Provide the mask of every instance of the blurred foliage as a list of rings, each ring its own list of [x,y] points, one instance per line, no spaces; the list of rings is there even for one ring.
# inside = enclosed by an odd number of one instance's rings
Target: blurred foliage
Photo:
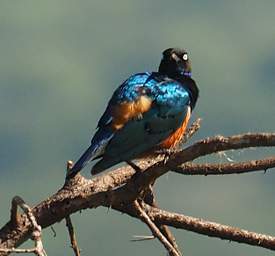
[[[262,2],[253,0],[233,1],[183,1],[179,0],[165,1],[132,1],[121,0],[113,1],[86,0],[78,1],[67,0],[51,1],[1,1],[0,18],[0,142],[0,177],[1,226],[8,220],[11,197],[19,193],[29,204],[34,204],[50,195],[63,184],[66,160],[77,158],[89,143],[90,138],[95,130],[96,123],[114,89],[132,73],[157,69],[163,49],[175,46],[185,47],[191,54],[194,77],[201,89],[201,94],[194,116],[203,118],[202,128],[193,140],[216,134],[227,135],[250,131],[274,131],[275,119],[274,111],[275,81],[275,33],[274,18],[275,2],[271,0]],[[273,219],[275,213],[274,196],[275,174],[269,171],[264,175],[260,173],[219,177],[180,177],[171,173],[160,179],[157,185],[157,193],[164,208],[265,233],[275,234]],[[146,227],[138,221],[104,208],[82,212],[73,216],[84,255],[166,255],[158,241],[135,243],[128,242],[133,234],[149,234]],[[178,240],[186,255],[273,255],[269,251],[180,231],[175,231]],[[57,238],[48,228],[44,233],[45,245],[49,255],[72,255],[64,223],[56,224]],[[237,161],[253,157],[258,158],[266,154],[274,154],[274,150],[248,150],[248,152],[229,152],[230,157]],[[224,161],[227,160],[216,155],[206,160]]]

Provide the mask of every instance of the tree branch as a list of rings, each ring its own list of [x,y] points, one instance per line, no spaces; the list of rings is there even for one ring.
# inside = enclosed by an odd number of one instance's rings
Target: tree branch
[[[150,218],[147,214],[143,209],[139,202],[136,199],[133,204],[133,206],[136,211],[138,217],[145,223],[146,223],[152,232],[153,235],[159,239],[159,240],[164,246],[167,250],[170,255],[176,256],[180,256],[177,251],[171,244],[167,239],[161,232],[155,224]]]
[[[165,237],[177,252],[180,256],[182,255],[182,254],[176,242],[176,240],[173,234],[169,228],[168,227],[168,226],[157,223],[155,223],[157,227],[160,231]],[[143,200],[144,200],[145,203],[150,205],[151,206],[158,208],[158,207],[153,189],[153,188],[154,187],[150,186]],[[174,255],[173,251],[170,251],[169,254],[170,256],[174,256]]]
[[[76,236],[74,230],[74,229],[70,216],[68,216],[64,219],[66,220],[66,225],[68,229],[69,234],[72,248],[74,252],[74,253],[76,256],[80,256],[80,250],[77,243]]]
[[[38,225],[30,207],[26,204],[22,198],[18,196],[15,196],[12,201],[11,218],[11,224],[16,228],[18,228],[20,219],[17,210],[18,210],[18,206],[22,209],[30,222],[32,227],[32,232],[31,234],[32,238],[35,242],[35,247],[30,249],[25,249],[5,248],[0,248],[0,253],[3,252],[5,256],[8,253],[33,253],[37,255],[38,256],[47,256],[46,251],[44,250],[42,241],[41,236],[42,230],[41,226]]]
[[[43,228],[47,227],[65,218],[69,215],[82,209],[95,208],[99,206],[112,207],[123,212],[131,213],[127,206],[132,204],[138,198],[143,198],[149,185],[154,183],[157,178],[163,175],[170,170],[176,169],[183,164],[205,155],[215,153],[220,151],[253,147],[275,146],[275,133],[258,133],[254,134],[244,134],[227,137],[219,136],[202,140],[182,150],[171,155],[168,160],[163,160],[153,164],[147,159],[139,162],[142,172],[136,174],[131,167],[123,167],[88,180],[80,175],[69,181],[56,193],[33,208],[32,213],[39,225]],[[215,235],[225,239],[237,241],[237,236],[243,242],[264,247],[270,249],[275,250],[273,237],[253,233],[249,233],[248,238],[246,231],[239,233],[235,229],[225,226],[217,226],[217,230],[222,227],[223,232],[213,234],[213,226],[202,225],[206,222],[194,218],[191,222],[186,220],[186,224],[182,224],[180,216],[183,216],[168,213],[161,215],[159,210],[153,207],[151,212],[147,213],[154,222],[165,225],[194,230],[199,227],[196,232],[208,235]],[[27,215],[23,213],[19,219],[18,227],[14,226],[14,216],[0,231],[0,248],[5,249],[15,248],[31,237],[32,225]],[[153,163],[156,160],[151,159]]]
[[[70,238],[71,245],[75,255],[78,256],[80,256],[80,249],[79,249],[77,241],[76,236],[70,215],[68,215],[65,219],[69,234]],[[73,163],[72,161],[67,161],[67,173],[72,169]]]
[[[221,163],[223,164],[210,163],[198,164],[190,162],[181,165],[175,168],[171,169],[171,171],[186,175],[218,175],[235,174],[250,173],[248,172],[263,171],[261,170],[267,171],[267,170],[275,167],[275,155],[274,157],[264,158],[265,159],[247,161],[243,162],[233,163]]]
[[[221,239],[225,239],[231,241],[248,244],[261,247],[275,251],[275,237],[263,234],[253,232],[242,229],[208,221],[201,219],[170,212],[151,207],[152,206],[147,205],[146,209],[148,216],[155,221],[163,224],[177,228],[188,230],[194,232],[212,237],[216,237]]]
[[[275,236],[272,236],[249,231],[242,229],[221,224],[214,222],[204,220],[200,218],[196,218],[188,216],[159,209],[160,208],[153,207],[147,204],[144,204],[144,209],[150,218],[154,223],[159,224],[165,225],[176,228],[191,231],[199,234],[206,235],[210,237],[214,237],[226,240],[247,244],[264,248],[275,251]],[[136,213],[131,207],[127,206],[115,205],[113,209],[127,214],[133,217],[137,218]]]

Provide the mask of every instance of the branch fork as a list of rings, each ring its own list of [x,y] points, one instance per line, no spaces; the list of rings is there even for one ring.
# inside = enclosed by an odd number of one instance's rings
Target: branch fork
[[[80,254],[76,241],[74,231],[70,231],[73,227],[71,222],[70,215],[81,210],[95,208],[100,206],[109,207],[143,221],[150,229],[152,233],[164,246],[171,256],[180,256],[181,253],[168,226],[191,231],[196,233],[260,247],[275,251],[275,237],[248,231],[184,215],[163,210],[157,206],[155,196],[153,192],[153,185],[158,178],[170,171],[176,172],[185,175],[217,175],[237,173],[244,173],[270,169],[275,167],[275,156],[252,161],[217,164],[208,163],[204,164],[198,164],[191,161],[203,156],[228,150],[235,150],[253,147],[275,147],[275,133],[248,133],[229,137],[217,136],[199,141],[183,149],[174,151],[167,157],[163,155],[139,161],[138,165],[142,172],[136,173],[131,166],[121,167],[90,179],[86,179],[80,175],[69,181],[52,196],[30,209],[21,198],[15,197],[12,202],[11,219],[5,226],[0,229],[0,256],[25,249],[14,249],[32,236],[35,242],[35,248],[24,250],[40,256],[45,256],[46,252],[43,248],[41,237],[41,229],[45,228],[66,219],[72,245],[75,255],[79,256]],[[198,120],[189,130],[186,136],[187,141],[200,127]],[[19,205],[25,213],[20,216],[17,211]],[[68,162],[68,170],[72,164]]]
[[[26,215],[31,224],[32,231],[31,235],[31,239],[35,241],[35,247],[30,249],[24,249],[8,248],[4,249],[0,248],[0,253],[3,253],[2,252],[7,254],[12,253],[32,253],[38,256],[47,256],[46,252],[44,249],[42,241],[42,230],[41,226],[37,223],[36,219],[32,212],[31,208],[27,205],[21,197],[17,196],[16,196],[12,199],[11,216],[11,222],[14,227],[19,227],[20,221],[20,216],[18,212],[18,207],[20,207]]]

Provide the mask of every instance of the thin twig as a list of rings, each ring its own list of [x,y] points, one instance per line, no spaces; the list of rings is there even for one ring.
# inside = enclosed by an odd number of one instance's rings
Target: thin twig
[[[265,159],[247,161],[243,162],[233,163],[221,163],[223,164],[210,163],[198,164],[190,162],[184,164],[178,167],[171,169],[171,171],[186,175],[218,175],[235,174],[239,174],[258,171],[267,170],[275,167],[275,155],[274,157],[264,158]]]
[[[173,253],[173,255],[178,256],[180,256],[176,250],[170,243],[167,239],[160,231],[158,228],[146,213],[142,208],[138,201],[136,199],[133,203],[133,205],[136,211],[141,220],[146,223],[151,230],[154,236],[156,236],[159,240],[162,243],[169,253]]]
[[[202,119],[200,118],[198,118],[198,119],[194,121],[191,125],[185,132],[184,136],[180,142],[180,145],[182,145],[188,141],[200,128],[201,127],[201,123]]]
[[[163,225],[163,224],[156,223],[156,225],[159,229],[161,232],[167,239],[175,249],[180,256],[182,256],[183,255],[179,248],[179,247],[173,234],[170,229],[169,229],[167,225]]]
[[[216,237],[222,239],[248,244],[261,247],[275,251],[275,237],[264,234],[249,231],[235,227],[230,226],[208,221],[205,220],[167,211],[166,211],[146,205],[146,212],[150,218],[153,218],[155,222],[160,223],[182,229],[188,230],[194,232],[212,237]]]
[[[0,248],[0,252],[7,253],[32,253],[37,254],[36,251],[37,249],[36,248],[26,249],[22,249],[10,248],[4,249]]]
[[[155,223],[161,232],[167,239],[172,245],[178,253],[179,255],[183,255],[182,254],[181,252],[174,236],[170,229],[169,230],[168,226],[157,223]],[[153,190],[153,185],[151,186],[149,186],[149,188],[143,200],[144,200],[145,203],[157,208],[159,208],[156,199],[155,194]],[[172,256],[172,254],[170,255]]]
[[[70,215],[68,215],[65,219],[69,234],[70,238],[71,246],[76,256],[80,256],[80,249],[79,249],[76,237]],[[68,162],[67,160],[67,171],[68,173],[71,169],[73,165],[73,162],[69,160]]]
[[[69,216],[67,217],[66,218],[66,225],[68,229],[71,243],[72,248],[76,256],[80,256],[80,250],[77,243],[76,237],[73,226],[70,216]]]

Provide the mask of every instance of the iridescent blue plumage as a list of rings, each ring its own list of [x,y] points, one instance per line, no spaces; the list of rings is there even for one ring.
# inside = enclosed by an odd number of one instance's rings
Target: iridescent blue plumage
[[[113,96],[110,101],[111,105],[112,104],[120,103],[126,101],[133,101],[140,97],[142,92],[140,89],[149,89],[146,91],[146,95],[153,98],[163,98],[164,101],[166,97],[167,98],[180,97],[184,95],[187,96],[187,88],[183,88],[184,85],[175,80],[168,78],[168,77],[157,72],[148,72],[144,73],[140,73],[133,75],[129,78],[115,91]]]
[[[120,103],[126,100],[128,101],[132,101],[138,99],[136,98],[140,96],[139,93],[139,88],[145,86],[149,86],[151,85],[147,84],[149,81],[156,82],[152,79],[150,79],[151,77],[151,73],[147,72],[145,73],[140,73],[133,75],[126,80],[114,93],[113,97],[111,99],[110,103]]]
[[[190,111],[194,108],[198,95],[198,90],[195,83],[189,76],[191,73],[190,65],[186,58],[180,59],[186,53],[176,49],[169,49],[163,52],[164,58],[160,65],[159,72],[151,72],[139,73],[131,76],[118,87],[113,94],[108,104],[106,109],[98,123],[98,129],[91,142],[91,145],[83,154],[73,167],[70,176],[72,177],[85,166],[88,162],[98,158],[101,158],[92,169],[92,173],[98,173],[122,161],[129,161],[136,158],[158,146],[164,145],[163,142],[168,139],[177,140],[181,136],[185,128],[180,129],[183,124],[186,125],[190,116]],[[173,145],[169,140],[166,146]],[[176,52],[178,56],[173,56]]]
[[[140,95],[139,94],[138,88],[142,87],[146,81],[147,81],[151,74],[151,73],[147,72],[145,73],[140,73],[133,75],[130,77],[119,86],[115,91],[109,102],[109,103],[104,113],[100,119],[98,123],[98,127],[101,127],[105,125],[110,122],[111,122],[112,118],[111,111],[111,105],[113,105],[121,103],[125,101],[133,101],[137,99]]]
[[[123,102],[129,102],[137,100],[141,95],[145,95],[150,98],[158,104],[163,105],[167,105],[167,104],[171,106],[176,105],[186,104],[189,99],[189,94],[188,87],[184,87],[184,84],[181,83],[157,72],[148,72],[144,73],[138,73],[130,77],[119,86],[114,93],[110,100],[106,110],[99,121],[98,127],[102,127],[107,124],[111,122],[112,118],[111,111],[112,113],[112,106]]]
[[[160,143],[177,129],[185,119],[190,105],[190,99],[188,90],[180,83],[167,77],[155,73],[147,74],[147,78],[143,80],[144,84],[140,84],[140,73],[131,77],[131,81],[137,76],[138,83],[134,83],[128,84],[128,80],[115,92],[109,104],[117,104],[117,102],[133,101],[140,97],[140,88],[154,103],[150,110],[143,115],[141,119],[131,120],[120,130],[116,132],[112,140],[108,142],[104,151],[103,158],[93,167],[92,171],[94,174],[102,171],[122,161],[128,161],[137,157],[144,152],[149,150]],[[107,109],[112,109],[109,106]],[[107,113],[111,114],[110,110]]]

